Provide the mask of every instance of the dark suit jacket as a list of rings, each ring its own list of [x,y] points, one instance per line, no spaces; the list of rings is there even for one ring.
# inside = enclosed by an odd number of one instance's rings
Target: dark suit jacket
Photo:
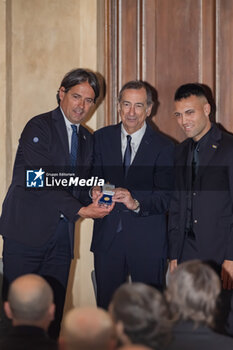
[[[233,338],[216,333],[212,330],[206,326],[202,325],[197,327],[191,322],[185,321],[187,322],[181,322],[176,324],[173,330],[173,338],[170,345],[165,350],[219,350],[223,349],[225,350],[229,350],[233,348]]]
[[[40,328],[32,326],[16,326],[11,329],[7,335],[3,336],[0,340],[0,349],[5,350],[44,350],[55,350],[59,348],[56,342],[48,337],[44,330]]]
[[[193,231],[195,232],[197,245],[200,259],[211,260],[219,264],[225,259],[233,260],[233,136],[225,132],[220,131],[216,125],[213,125],[210,135],[207,141],[202,159],[191,195],[193,200]],[[192,140],[188,139],[176,147],[176,190],[171,201],[169,216],[169,254],[171,259],[179,259],[181,255],[184,240],[187,206],[188,178],[191,167],[186,165],[191,162],[188,159],[188,153]]]
[[[72,195],[70,191],[62,190],[33,189],[31,190],[25,189],[26,180],[25,169],[51,168],[55,171],[62,170],[65,166],[69,166],[70,162],[67,132],[63,116],[59,107],[50,112],[35,117],[30,120],[25,127],[20,138],[14,166],[12,182],[10,186],[2,207],[2,213],[0,221],[0,232],[3,236],[31,246],[40,246],[47,242],[55,230],[62,214],[69,220],[72,232],[75,220],[79,217],[76,214],[83,205],[85,198],[84,191],[75,191]],[[80,125],[79,132],[79,144],[77,164],[82,166],[78,168],[78,175],[85,176],[90,169],[92,161],[93,144],[92,135],[85,128]]]
[[[166,214],[170,198],[170,194],[173,183],[173,176],[172,172],[174,147],[171,141],[159,133],[156,132],[148,125],[132,164],[128,171],[127,177],[125,180],[122,163],[121,138],[121,123],[116,125],[105,127],[95,132],[94,137],[94,165],[95,171],[98,175],[117,187],[122,187],[126,188],[131,192],[132,196],[140,202],[140,211],[138,214],[128,209],[121,203],[117,203],[111,213],[104,218],[95,220],[93,236],[91,248],[92,252],[106,252],[114,240],[120,220],[123,229],[127,234],[126,242],[130,247],[131,252],[138,252],[141,258],[148,257],[166,258],[167,254],[166,223]]]

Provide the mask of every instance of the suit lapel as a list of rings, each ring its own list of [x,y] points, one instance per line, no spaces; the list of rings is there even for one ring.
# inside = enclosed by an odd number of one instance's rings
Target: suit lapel
[[[114,154],[114,159],[112,159],[112,165],[113,163],[115,167],[116,165],[117,172],[119,175],[120,184],[124,182],[124,174],[123,161],[122,152],[121,133],[121,128],[122,122],[121,122],[115,126],[114,133],[112,140],[111,146],[112,148],[112,154]],[[119,170],[119,174],[118,172]]]
[[[133,162],[132,162],[131,166],[139,166],[145,163],[145,155],[149,154],[148,153],[148,148],[150,148],[150,144],[152,140],[152,136],[154,132],[148,124],[147,125],[146,129],[139,146],[134,158]],[[129,170],[130,172],[130,167]]]
[[[199,170],[197,174],[197,178],[196,180],[200,178],[201,177],[206,166],[208,166],[213,157],[216,153],[217,150],[219,146],[220,141],[222,136],[221,131],[216,127],[218,126],[214,125],[213,124],[212,129],[210,132],[210,135],[207,140],[205,146],[205,148],[202,155],[200,159]]]
[[[59,137],[59,141],[60,141],[64,150],[65,159],[66,165],[70,166],[70,159],[68,141],[68,137],[65,122],[62,114],[59,107],[57,109],[52,112],[52,118],[54,122],[54,125],[56,129],[57,133]]]
[[[192,140],[188,139],[185,143],[180,146],[180,145],[177,147],[181,147],[179,155],[177,158],[176,163],[176,173],[177,181],[179,184],[179,188],[185,189],[187,190],[190,188],[192,172],[192,157],[191,150]]]
[[[86,144],[87,140],[85,135],[83,131],[84,129],[85,128],[81,125],[79,126],[78,139],[78,149],[77,162],[77,166],[86,164],[85,150],[86,151],[89,149],[86,146]]]
[[[112,150],[112,154],[115,154],[114,159],[112,159],[112,162],[115,164],[113,165],[121,166],[122,168],[122,175],[123,173],[123,163],[122,154],[121,135],[121,127],[122,123],[118,123],[120,124],[115,125],[114,133],[111,145]]]

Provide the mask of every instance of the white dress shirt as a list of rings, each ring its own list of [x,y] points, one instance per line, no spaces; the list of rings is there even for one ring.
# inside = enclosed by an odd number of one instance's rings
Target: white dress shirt
[[[131,160],[130,164],[132,164],[133,161],[138,149],[145,132],[146,128],[146,123],[144,122],[143,126],[138,130],[135,133],[131,134],[130,135],[132,137],[131,142],[131,149],[132,151],[131,156]],[[127,144],[127,135],[128,135],[122,123],[121,128],[121,143],[122,157],[122,161],[123,161],[126,148]]]
[[[77,127],[77,134],[79,131],[79,126],[80,124],[71,123],[67,118],[64,113],[61,107],[60,108],[60,109],[64,118],[64,119],[66,126],[67,133],[68,137],[69,153],[71,152],[71,141],[73,129],[72,129],[71,125],[76,125]]]

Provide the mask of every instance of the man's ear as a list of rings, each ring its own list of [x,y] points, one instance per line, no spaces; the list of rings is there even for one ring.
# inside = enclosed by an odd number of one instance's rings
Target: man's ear
[[[209,116],[211,111],[211,107],[209,103],[206,103],[203,108],[204,112],[206,116]]]
[[[65,345],[65,341],[63,337],[61,335],[58,340],[58,346],[59,350],[65,350],[66,346]]]
[[[151,105],[147,106],[146,110],[146,114],[148,118],[149,117],[151,113],[153,105],[152,103]]]
[[[55,311],[55,307],[56,308],[54,303],[52,303],[49,307],[48,311],[49,319],[50,321],[54,320]]]
[[[123,343],[121,344],[127,345],[131,343],[130,339],[129,338],[125,333],[124,330],[124,326],[122,321],[117,321],[115,327],[116,327],[116,331],[118,339]]]
[[[63,100],[65,93],[65,89],[63,86],[59,88],[59,97],[61,101]]]
[[[9,319],[13,319],[13,317],[9,302],[7,301],[5,302],[4,303],[4,309],[6,314]]]

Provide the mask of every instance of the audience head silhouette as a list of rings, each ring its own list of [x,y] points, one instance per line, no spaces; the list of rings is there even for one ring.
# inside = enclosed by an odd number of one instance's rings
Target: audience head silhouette
[[[13,326],[24,325],[31,325],[40,327],[46,330],[53,319],[54,315],[55,307],[53,303],[53,293],[51,288],[47,282],[41,277],[37,275],[32,274],[28,274],[20,277],[14,280],[10,286],[8,296],[8,301],[5,302],[4,307],[5,311],[7,315],[12,321]]]
[[[99,308],[89,307],[81,308],[75,308],[68,312],[65,318],[64,323],[64,331],[63,336],[60,340],[60,348],[66,350],[73,350],[77,349],[86,350],[112,350],[116,348],[117,339],[114,325],[112,320],[109,314],[104,310]]]
[[[212,268],[206,264],[198,260],[193,260],[180,264],[178,267],[171,275],[169,281],[166,296],[172,316],[174,320],[189,320],[195,322],[196,324],[203,323],[209,326],[213,326],[217,300],[221,290],[220,280],[218,276]]]
[[[126,345],[131,343],[135,344],[139,344],[150,347],[154,349],[157,349],[163,346],[169,340],[170,326],[168,319],[168,313],[165,301],[161,293],[154,288],[142,283],[133,283],[131,284],[125,284],[118,288],[113,297],[110,307],[110,312],[116,324],[118,335],[121,343]]]

